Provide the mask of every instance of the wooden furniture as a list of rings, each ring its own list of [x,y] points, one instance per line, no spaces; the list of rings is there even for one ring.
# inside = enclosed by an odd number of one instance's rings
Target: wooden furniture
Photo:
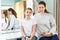
[[[14,8],[17,13],[17,17],[18,21],[21,21],[19,20],[24,18],[24,12],[26,8],[26,1],[19,1],[21,2],[17,2],[14,4]]]
[[[58,34],[59,40],[60,40],[60,0],[57,0],[57,6],[56,4],[57,12],[57,17],[58,29]]]

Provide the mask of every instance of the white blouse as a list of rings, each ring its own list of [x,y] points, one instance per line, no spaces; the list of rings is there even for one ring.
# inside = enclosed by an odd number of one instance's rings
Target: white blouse
[[[5,18],[3,18],[1,22],[2,26],[1,24],[2,28],[1,26],[2,30],[3,30],[7,28],[8,24],[8,20],[7,17],[5,22]]]

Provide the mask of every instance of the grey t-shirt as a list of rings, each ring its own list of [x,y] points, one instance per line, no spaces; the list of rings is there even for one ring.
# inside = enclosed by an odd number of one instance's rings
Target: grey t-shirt
[[[36,13],[35,16],[34,16],[37,23],[37,35],[38,37],[42,37],[41,33],[42,34],[44,32],[50,32],[54,35],[55,34],[57,34],[56,29],[56,24],[55,20],[51,14],[45,13],[41,14],[43,13]]]

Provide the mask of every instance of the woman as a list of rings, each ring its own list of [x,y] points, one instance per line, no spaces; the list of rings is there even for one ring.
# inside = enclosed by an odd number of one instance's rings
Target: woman
[[[37,37],[35,35],[36,28],[36,24],[35,20],[30,17],[32,13],[32,9],[31,8],[27,8],[25,12],[25,18],[24,19],[20,21],[20,27],[21,33],[23,37],[22,36],[22,40],[37,40]]]
[[[7,26],[6,30],[16,29],[20,27],[19,26],[17,19],[17,15],[14,9],[10,8],[8,10],[8,20],[9,18],[8,24],[8,28]]]
[[[35,18],[37,22],[37,32],[39,40],[58,40],[56,29],[56,24],[55,20],[51,14],[46,10],[46,3],[44,1],[40,1],[42,2],[39,2],[38,9],[39,11],[37,12],[40,12],[35,14]]]
[[[6,11],[2,11],[2,29],[3,31],[7,28],[8,24],[7,12],[7,9]]]

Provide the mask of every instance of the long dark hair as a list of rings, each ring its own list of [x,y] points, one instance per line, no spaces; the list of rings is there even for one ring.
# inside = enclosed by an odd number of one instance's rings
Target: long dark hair
[[[44,1],[40,1],[39,4],[39,5],[42,4],[46,7],[46,3]],[[46,8],[44,12],[46,13],[49,13]]]
[[[5,14],[5,21],[7,24],[7,18],[6,20],[7,16],[7,10],[6,10],[4,11],[3,12],[4,16]]]
[[[11,11],[13,15],[17,18],[17,14],[14,9],[10,8],[9,7],[8,11]]]

